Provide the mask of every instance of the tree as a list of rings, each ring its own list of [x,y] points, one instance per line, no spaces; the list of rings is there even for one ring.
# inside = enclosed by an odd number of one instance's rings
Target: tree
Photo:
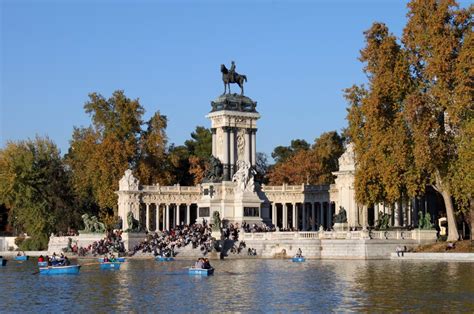
[[[103,219],[114,212],[117,207],[117,196],[113,193],[117,190],[119,181],[127,168],[136,171],[138,177],[143,184],[161,183],[166,184],[171,181],[171,177],[168,164],[168,157],[166,151],[167,139],[165,131],[167,122],[166,117],[157,112],[144,124],[143,119],[144,109],[140,104],[138,99],[133,100],[125,96],[124,91],[117,91],[107,100],[102,95],[95,93],[89,94],[89,99],[84,106],[85,111],[91,115],[92,125],[86,128],[75,128],[73,133],[69,151],[66,157],[66,161],[72,172],[73,188],[79,199],[79,204],[86,207],[82,210],[94,213],[98,210]]]
[[[190,155],[195,156],[203,160],[207,160],[211,156],[212,150],[212,136],[211,131],[207,128],[201,126],[197,126],[194,132],[191,133],[191,139],[185,141],[185,145],[188,150]]]
[[[469,136],[469,122],[472,118],[472,41],[469,37],[472,32],[472,7],[467,10],[460,9],[453,0],[413,0],[408,4],[409,14],[400,45],[384,24],[375,23],[369,31],[365,32],[366,46],[361,52],[360,60],[366,64],[364,69],[369,79],[368,88],[355,86],[345,92],[350,105],[348,116],[349,124],[348,133],[354,143],[357,167],[355,180],[356,196],[359,203],[370,204],[382,201],[395,202],[404,195],[412,196],[423,193],[427,184],[433,186],[443,197],[447,213],[449,231],[448,240],[458,240],[458,234],[454,215],[453,192],[458,185],[459,191],[467,189],[457,180],[453,181],[460,162],[465,159],[461,155],[463,145],[469,146],[465,136]]]
[[[76,225],[78,216],[73,206],[74,202],[69,189],[68,181],[69,175],[64,166],[57,146],[47,138],[36,137],[35,140],[31,140],[16,142],[9,142],[4,149],[0,150],[0,202],[10,209],[9,220],[15,229],[26,233],[32,237],[30,249],[43,249],[47,247],[49,236],[52,232],[66,231],[68,227]]]
[[[302,150],[308,150],[310,147],[309,143],[308,143],[304,140],[301,139],[291,140],[290,146],[277,146],[274,150],[271,155],[277,164],[281,162],[285,162],[286,161],[291,157],[298,152]]]
[[[298,146],[293,146],[294,153],[284,161],[277,162],[269,172],[268,177],[270,184],[281,184],[285,183],[292,184],[329,184],[333,182],[332,172],[337,170],[337,160],[343,152],[343,140],[334,130],[333,132],[323,133],[320,137],[315,139],[315,144],[311,147],[304,145],[303,148],[297,149]]]

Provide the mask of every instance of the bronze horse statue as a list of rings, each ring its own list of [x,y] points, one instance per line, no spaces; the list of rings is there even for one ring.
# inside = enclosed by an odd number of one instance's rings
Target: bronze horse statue
[[[243,95],[244,91],[243,85],[247,80],[247,79],[245,75],[241,75],[236,72],[232,74],[233,73],[229,73],[229,71],[224,64],[221,64],[222,79],[224,84],[225,89],[223,94],[226,94],[227,88],[228,85],[229,95],[230,93],[230,86],[231,82],[232,84],[234,83],[238,84],[241,89],[241,95]]]

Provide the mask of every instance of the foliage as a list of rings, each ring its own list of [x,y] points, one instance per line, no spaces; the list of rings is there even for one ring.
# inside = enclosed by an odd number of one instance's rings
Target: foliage
[[[84,106],[86,113],[90,113],[92,120],[92,126],[85,128],[75,128],[73,134],[69,151],[66,157],[66,161],[72,172],[72,185],[79,203],[84,211],[105,217],[117,208],[117,197],[114,193],[117,189],[117,185],[125,170],[130,168],[135,171],[141,183],[146,184],[151,184],[155,183],[166,184],[170,182],[172,178],[168,169],[166,150],[167,139],[165,131],[167,123],[166,117],[157,112],[145,123],[142,119],[144,111],[138,99],[132,100],[125,96],[124,91],[117,91],[107,100],[102,95],[95,93],[89,94],[89,99]]]
[[[290,146],[277,146],[274,150],[271,155],[277,164],[281,162],[285,162],[286,161],[297,153],[301,151],[308,150],[310,147],[309,143],[308,143],[304,140],[301,139],[291,140]]]
[[[314,145],[308,149],[302,148],[295,150],[296,152],[291,154],[286,160],[277,162],[275,166],[269,171],[268,176],[270,184],[280,184],[284,183],[293,184],[329,184],[333,182],[333,177],[332,172],[337,170],[337,160],[343,152],[343,139],[334,131],[323,133],[319,138],[315,139]]]
[[[408,19],[400,44],[383,23],[375,23],[365,34],[366,46],[361,52],[360,60],[365,63],[364,70],[369,80],[368,86],[354,86],[346,91],[346,97],[350,105],[348,116],[349,123],[348,132],[350,139],[354,142],[357,167],[355,185],[357,202],[371,204],[384,201],[392,203],[405,196],[415,196],[424,192],[426,184],[432,185],[443,197],[447,213],[449,229],[449,240],[457,240],[458,236],[454,215],[453,195],[463,205],[467,204],[473,187],[472,176],[464,181],[460,178],[472,168],[472,114],[473,110],[472,29],[472,7],[461,10],[453,0],[413,0],[408,5]]]
[[[8,142],[5,148],[0,151],[0,203],[4,203],[6,207],[10,209],[9,220],[13,227],[20,232],[25,232],[32,237],[34,243],[44,244],[51,232],[66,231],[69,226],[75,226],[79,220],[73,206],[72,195],[68,183],[69,173],[65,171],[58,147],[47,138],[36,137],[35,139],[17,142]]]

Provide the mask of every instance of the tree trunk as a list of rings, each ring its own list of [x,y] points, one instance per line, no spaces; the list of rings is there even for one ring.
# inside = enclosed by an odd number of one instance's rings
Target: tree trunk
[[[436,188],[441,194],[443,198],[446,210],[448,227],[448,234],[447,241],[458,241],[459,237],[456,221],[454,213],[454,207],[451,194],[448,187],[444,184],[439,173],[436,173]]]

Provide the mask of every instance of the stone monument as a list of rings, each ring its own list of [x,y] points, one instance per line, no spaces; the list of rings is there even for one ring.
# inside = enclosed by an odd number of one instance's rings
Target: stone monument
[[[256,160],[256,143],[257,121],[261,116],[256,110],[257,103],[250,98],[243,95],[243,86],[241,95],[225,93],[211,102],[211,111],[206,117],[211,120],[212,144],[212,158],[219,161],[213,163],[213,168],[218,169],[218,165],[222,166],[222,173],[214,169],[202,184],[203,194],[198,205],[198,221],[210,221],[214,211],[218,211],[223,222],[234,222],[261,223],[261,205],[263,201],[258,194],[258,187],[254,180]],[[223,81],[225,85],[229,83],[239,83],[242,76],[227,70],[224,65],[221,69],[225,68],[226,74],[233,75],[239,82],[235,82],[234,78],[230,78],[223,73]]]

